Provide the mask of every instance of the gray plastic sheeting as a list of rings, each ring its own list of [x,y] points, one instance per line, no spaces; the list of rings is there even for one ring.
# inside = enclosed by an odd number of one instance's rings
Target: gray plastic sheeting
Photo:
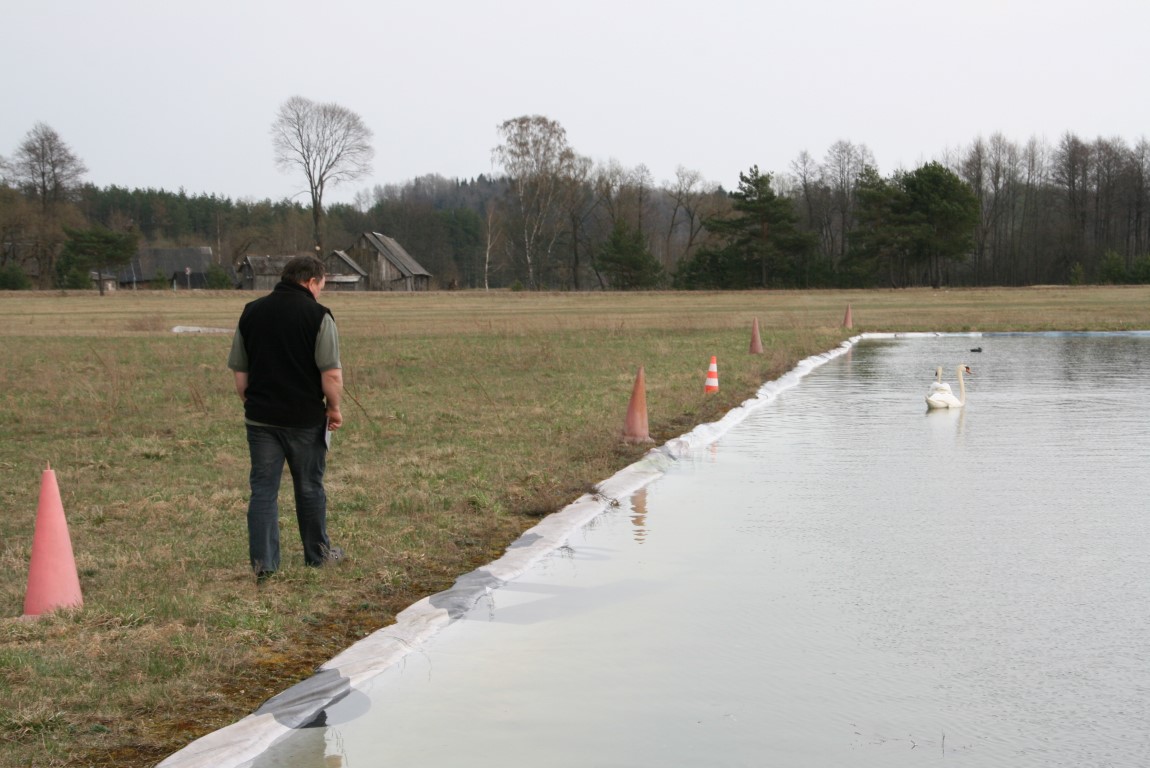
[[[396,622],[369,635],[321,666],[318,673],[270,699],[255,712],[233,724],[198,739],[158,764],[158,768],[248,768],[262,753],[294,730],[322,721],[327,708],[358,690],[361,685],[391,667],[473,607],[481,598],[527,571],[533,564],[566,543],[571,534],[664,474],[664,468],[694,449],[714,442],[755,410],[771,402],[781,392],[791,388],[816,367],[844,353],[862,339],[900,338],[941,335],[939,334],[864,334],[852,338],[833,350],[807,358],[777,380],[764,384],[753,397],[730,411],[717,422],[705,424],[648,452],[643,458],[596,486],[596,493],[588,494],[544,519],[517,539],[498,560],[459,578],[451,588],[415,603],[397,615]]]

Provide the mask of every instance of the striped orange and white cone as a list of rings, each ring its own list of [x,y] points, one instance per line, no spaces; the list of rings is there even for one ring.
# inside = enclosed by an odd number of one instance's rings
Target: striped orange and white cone
[[[717,392],[719,389],[717,366],[717,360],[716,356],[712,356],[710,362],[705,383],[705,393]]]
[[[853,321],[852,316],[851,305],[848,303],[845,313],[843,323],[843,327],[846,329],[853,329]]]

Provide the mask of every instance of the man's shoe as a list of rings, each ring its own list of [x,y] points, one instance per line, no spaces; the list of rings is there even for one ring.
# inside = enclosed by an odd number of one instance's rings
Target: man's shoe
[[[332,546],[325,549],[322,560],[318,562],[306,562],[306,566],[317,568],[332,565],[347,558],[343,549],[339,547]]]

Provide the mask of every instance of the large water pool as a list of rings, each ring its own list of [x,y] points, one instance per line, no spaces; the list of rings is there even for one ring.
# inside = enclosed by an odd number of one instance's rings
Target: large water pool
[[[664,475],[588,524],[516,580],[485,593],[466,615],[334,705],[312,727],[296,731],[254,761],[257,768],[359,766],[787,766],[791,768],[1142,766],[1150,764],[1150,364],[1150,338],[1144,335],[1002,336],[865,340],[816,369],[712,442],[667,463]],[[954,366],[970,364],[965,409],[928,413],[923,399],[939,364],[956,390]]]

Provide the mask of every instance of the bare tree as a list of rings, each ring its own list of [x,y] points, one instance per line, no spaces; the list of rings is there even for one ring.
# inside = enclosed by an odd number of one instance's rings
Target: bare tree
[[[61,138],[55,130],[41,122],[34,126],[17,149],[9,164],[13,179],[30,197],[39,202],[42,212],[48,212],[54,206],[67,200],[79,185],[87,169],[82,161]]]
[[[15,184],[36,207],[37,212],[30,223],[28,240],[31,260],[38,264],[39,279],[42,287],[50,286],[54,277],[57,256],[65,238],[62,227],[67,223],[77,224],[75,210],[67,204],[79,186],[87,169],[82,161],[50,126],[39,121],[29,132],[8,163],[7,173]]]
[[[1018,284],[1021,278],[1019,225],[1017,221],[1021,191],[1020,176],[1021,155],[1018,147],[998,132],[989,137],[989,166],[988,179],[993,200],[993,235],[992,239],[993,269],[992,278],[996,282],[1004,280],[1009,284]]]
[[[567,183],[568,190],[565,196],[567,201],[570,237],[570,259],[568,280],[571,288],[577,291],[581,289],[581,276],[586,262],[592,265],[592,259],[583,259],[584,252],[580,249],[585,243],[584,233],[597,207],[597,202],[588,182],[592,174],[593,162],[589,157],[577,156]]]
[[[1024,185],[1021,220],[1024,258],[1027,272],[1026,282],[1034,283],[1066,280],[1066,271],[1057,269],[1056,258],[1063,238],[1056,233],[1056,208],[1055,191],[1051,177],[1051,149],[1044,140],[1032,136],[1023,149],[1022,162]]]
[[[663,260],[664,269],[670,274],[678,263],[692,255],[704,230],[706,219],[715,213],[714,201],[719,200],[726,202],[726,196],[721,194],[717,184],[709,182],[697,171],[677,166],[675,182],[664,184],[671,208],[667,223]]]
[[[637,218],[636,227],[640,233],[644,233],[644,216],[648,214],[648,210],[651,204],[651,190],[656,186],[652,174],[645,164],[640,164],[632,170],[629,181],[633,192]]]
[[[1131,235],[1129,249],[1131,253],[1138,255],[1147,254],[1150,249],[1150,208],[1150,141],[1144,135],[1132,149],[1130,165],[1131,183],[1130,209]]]
[[[512,200],[515,206],[520,233],[517,239],[526,265],[528,286],[538,288],[538,276],[549,260],[567,222],[566,214],[570,209],[568,197],[574,189],[570,179],[575,178],[583,167],[576,153],[568,144],[565,129],[556,121],[538,115],[519,117],[505,121],[497,129],[504,142],[493,150],[493,158],[510,177]]]
[[[1124,244],[1125,209],[1122,204],[1123,188],[1131,150],[1120,136],[1109,139],[1099,137],[1091,147],[1093,164],[1091,170],[1091,184],[1094,194],[1092,215],[1093,219],[1092,244],[1096,254],[1122,251]],[[1124,266],[1129,267],[1131,262],[1127,261]]]
[[[334,103],[317,103],[300,96],[293,96],[281,105],[271,129],[276,165],[283,170],[302,170],[308,183],[311,202],[315,249],[322,256],[322,240],[323,198],[326,187],[357,179],[370,172],[374,151],[371,142],[373,134],[357,113]]]
[[[629,182],[630,172],[617,160],[612,159],[596,167],[592,183],[598,206],[603,212],[608,222],[607,228],[608,232],[616,223],[624,220],[626,215],[623,204],[624,192]]]
[[[19,244],[31,230],[35,213],[23,195],[13,188],[0,181],[0,267],[11,265],[21,265],[25,255],[20,252]]]
[[[807,230],[817,234],[821,256],[827,264],[835,264],[839,254],[836,250],[836,245],[839,234],[835,226],[831,192],[822,169],[808,151],[803,150],[790,166],[797,188],[795,193],[799,199]]]
[[[836,216],[836,242],[832,252],[833,266],[837,267],[837,261],[846,255],[848,236],[854,225],[855,183],[864,167],[876,165],[872,154],[865,144],[855,145],[843,139],[833,144],[827,152],[823,170],[825,179],[831,191],[833,205]]]
[[[652,190],[655,186],[649,169],[642,164],[630,169],[623,166],[616,160],[610,160],[607,164],[599,166],[594,175],[593,184],[596,197],[609,220],[608,231],[618,223],[624,223],[628,226],[639,231],[644,231],[644,217],[650,214]]]
[[[497,216],[494,201],[488,201],[485,206],[486,218],[483,275],[483,286],[485,291],[489,290],[489,279],[492,268],[492,256],[502,245],[504,239],[502,225]]]
[[[1088,203],[1090,192],[1090,177],[1092,173],[1092,159],[1090,147],[1069,130],[1063,136],[1053,153],[1052,176],[1054,182],[1064,194],[1064,244],[1062,250],[1063,268],[1068,276],[1073,268],[1082,268],[1088,275],[1091,265],[1087,264]]]
[[[960,176],[972,189],[978,201],[980,214],[978,226],[976,227],[973,271],[975,284],[980,284],[983,272],[984,264],[988,257],[989,240],[993,222],[993,208],[995,200],[986,183],[986,178],[988,167],[988,149],[985,141],[980,135],[964,153],[958,163],[956,171]]]

